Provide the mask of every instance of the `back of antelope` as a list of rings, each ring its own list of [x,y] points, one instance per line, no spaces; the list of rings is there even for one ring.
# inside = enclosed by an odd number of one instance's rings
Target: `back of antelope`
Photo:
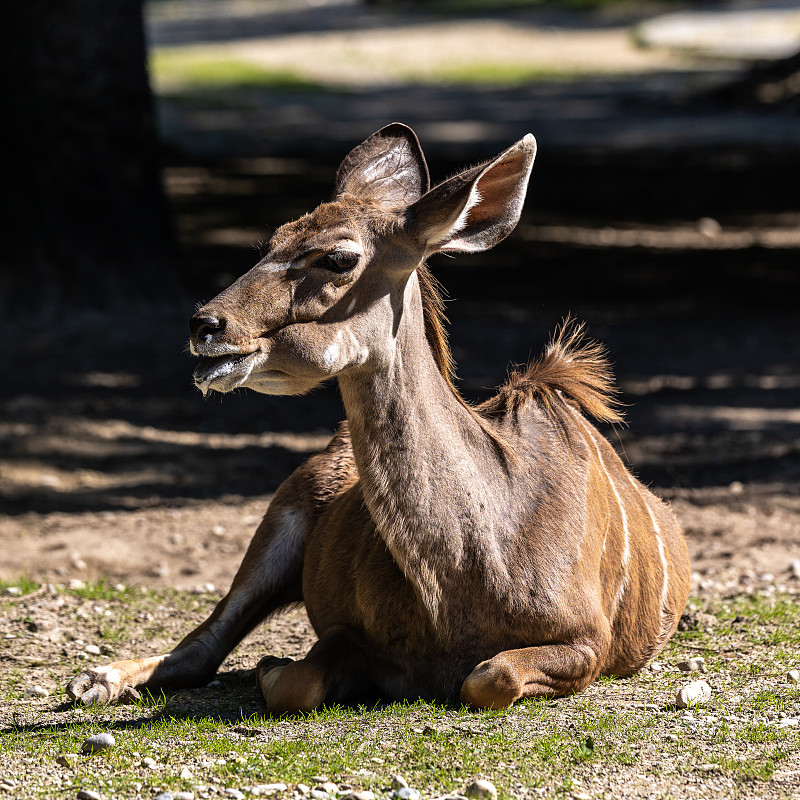
[[[600,347],[582,342],[580,326],[563,326],[540,359],[512,377],[488,403],[471,408],[454,387],[439,291],[425,263],[430,254],[485,251],[508,235],[519,219],[535,154],[535,141],[530,134],[496,157],[430,189],[427,167],[414,131],[397,123],[375,133],[346,157],[337,174],[335,199],[275,232],[263,260],[191,318],[191,351],[201,357],[194,380],[203,393],[245,386],[266,394],[300,394],[335,376],[348,416],[324,452],[311,458],[281,485],[256,532],[229,592],[207,620],[168,654],[91,668],[69,683],[69,695],[87,704],[114,701],[140,686],[186,686],[209,681],[228,652],[261,620],[289,605],[303,601],[319,640],[302,661],[264,657],[256,676],[271,713],[309,710],[322,703],[424,697],[501,709],[522,697],[562,695],[582,689],[601,674],[630,676],[656,655],[672,634],[687,598],[690,568],[681,531],[669,509],[636,480],[586,417],[617,421],[609,369]]]

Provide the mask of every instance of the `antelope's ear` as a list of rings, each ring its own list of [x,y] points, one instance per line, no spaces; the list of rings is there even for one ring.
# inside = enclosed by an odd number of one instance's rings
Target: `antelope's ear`
[[[536,152],[536,140],[529,134],[490,162],[467,170],[449,179],[428,192],[409,209],[411,224],[425,244],[427,253],[441,252],[450,253],[484,251],[502,241],[512,231],[519,221]]]
[[[429,190],[429,173],[422,150],[416,135],[411,128],[400,123],[393,123],[379,130],[350,152],[339,167],[336,179],[336,195],[347,193],[391,206],[411,205]]]

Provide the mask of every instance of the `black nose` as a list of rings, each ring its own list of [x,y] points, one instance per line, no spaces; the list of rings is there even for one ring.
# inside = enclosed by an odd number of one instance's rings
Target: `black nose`
[[[189,324],[191,336],[193,340],[207,343],[212,341],[220,335],[225,330],[225,319],[221,320],[214,316],[191,317]]]

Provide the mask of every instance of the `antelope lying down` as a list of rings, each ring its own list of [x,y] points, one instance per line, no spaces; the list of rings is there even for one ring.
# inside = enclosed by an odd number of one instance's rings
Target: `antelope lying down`
[[[303,602],[319,639],[302,661],[264,657],[256,675],[270,713],[310,710],[321,703],[422,697],[461,701],[475,708],[503,708],[523,697],[561,695],[581,690],[601,674],[627,677],[659,653],[674,630],[688,594],[689,568],[685,543],[671,511],[630,474],[585,416],[616,421],[609,369],[598,346],[583,343],[577,330],[562,329],[539,360],[512,376],[493,398],[474,409],[455,390],[437,288],[424,263],[431,254],[485,251],[507,236],[519,219],[536,150],[530,134],[490,162],[463,172],[430,190],[427,166],[414,132],[397,123],[376,132],[347,156],[337,174],[335,200],[278,229],[260,263],[195,314],[190,323],[192,352],[202,358],[193,375],[203,393],[245,386],[266,394],[299,394],[337,376],[348,418],[323,452],[311,458],[281,485],[250,545],[229,592],[208,619],[167,655],[123,661],[85,671],[69,684],[68,693],[88,704],[115,701],[138,685],[183,687],[208,682],[231,649],[262,620],[288,605]]]

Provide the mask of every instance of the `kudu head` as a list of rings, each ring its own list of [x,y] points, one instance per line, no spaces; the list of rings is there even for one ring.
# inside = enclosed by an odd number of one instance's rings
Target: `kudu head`
[[[190,321],[190,352],[202,358],[194,373],[195,384],[205,393],[212,389],[223,393],[243,385],[265,394],[299,394],[344,371],[378,363],[389,357],[413,272],[433,253],[475,252],[488,249],[507,236],[519,220],[536,148],[534,136],[528,135],[488,163],[464,171],[430,190],[427,166],[415,133],[408,127],[395,122],[372,135],[345,158],[337,173],[335,199],[275,231],[263,260],[197,312]]]

